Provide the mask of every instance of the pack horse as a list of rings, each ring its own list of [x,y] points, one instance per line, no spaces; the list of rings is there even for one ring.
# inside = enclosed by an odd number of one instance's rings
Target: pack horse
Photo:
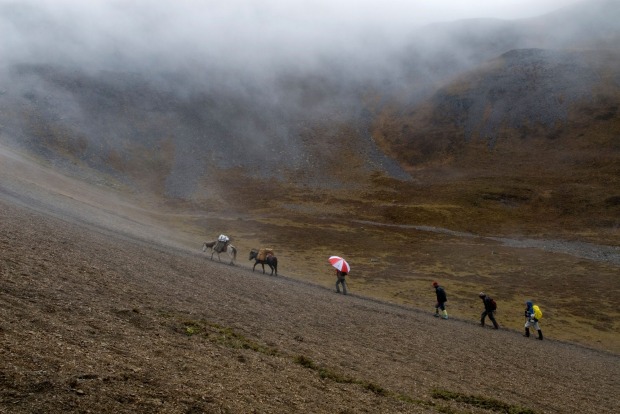
[[[220,253],[226,252],[230,259],[230,265],[234,264],[234,260],[236,259],[237,251],[235,247],[230,243],[230,238],[224,235],[220,235],[217,240],[214,241],[204,242],[202,251],[205,252],[210,249],[211,251],[211,260],[213,260],[213,255],[217,253],[218,260],[221,262]]]
[[[277,258],[274,254],[272,249],[264,248],[258,249],[260,250],[254,249],[251,250],[249,256],[249,260],[255,260],[253,272],[257,264],[262,264],[263,273],[265,273],[265,264],[269,266],[271,270],[271,275],[275,274],[277,277],[277,270],[278,262]]]

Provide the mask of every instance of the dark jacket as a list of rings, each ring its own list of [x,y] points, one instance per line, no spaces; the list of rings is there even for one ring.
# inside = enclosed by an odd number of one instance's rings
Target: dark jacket
[[[484,296],[484,298],[482,298],[484,305],[485,309],[487,312],[491,312],[494,311],[492,304],[491,298],[488,296]]]
[[[442,303],[446,302],[447,300],[447,296],[445,290],[440,286],[436,286],[435,289],[436,290],[437,302]]]

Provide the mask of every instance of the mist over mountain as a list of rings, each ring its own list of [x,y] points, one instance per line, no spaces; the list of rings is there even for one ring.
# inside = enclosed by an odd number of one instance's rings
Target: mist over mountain
[[[620,55],[613,51],[522,49],[507,52],[439,89],[433,96],[406,115],[386,113],[377,124],[376,134],[393,145],[392,149],[405,162],[412,164],[423,164],[447,157],[458,157],[457,149],[476,141],[481,142],[494,149],[499,139],[521,143],[526,151],[529,142],[542,138],[555,142],[555,150],[560,151],[566,148],[570,139],[579,136],[584,144],[597,132],[590,130],[597,123],[607,136],[596,140],[602,151],[606,144],[610,150],[617,147],[617,137],[612,131],[617,129]]]
[[[406,181],[416,178],[410,166],[452,162],[455,151],[476,137],[493,146],[509,129],[518,135],[563,138],[578,106],[582,114],[593,113],[592,119],[578,118],[585,131],[593,122],[604,121],[616,125],[619,81],[617,58],[620,28],[613,17],[618,15],[620,2],[608,0],[583,1],[537,17],[516,20],[472,19],[426,25],[412,25],[406,30],[387,32],[369,24],[366,31],[353,30],[346,22],[341,22],[342,35],[334,39],[331,26],[323,38],[311,32],[289,37],[297,21],[283,21],[268,13],[264,22],[278,25],[277,30],[247,24],[256,10],[241,9],[232,28],[224,27],[229,9],[213,9],[211,14],[167,13],[165,6],[118,2],[115,9],[103,6],[43,7],[35,2],[2,2],[0,16],[5,28],[4,60],[0,69],[0,139],[46,157],[69,169],[93,168],[139,188],[145,188],[171,198],[200,198],[214,182],[207,177],[214,171],[236,169],[249,176],[320,187],[357,186],[374,173]],[[603,151],[616,148],[609,138]]]

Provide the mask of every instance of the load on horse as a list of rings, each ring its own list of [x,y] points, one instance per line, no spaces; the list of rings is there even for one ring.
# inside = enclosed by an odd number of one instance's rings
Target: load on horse
[[[230,239],[229,237],[223,234],[219,235],[221,236],[218,236],[216,244],[213,246],[213,250],[218,253],[219,253],[223,252],[226,248],[227,244],[229,243]]]

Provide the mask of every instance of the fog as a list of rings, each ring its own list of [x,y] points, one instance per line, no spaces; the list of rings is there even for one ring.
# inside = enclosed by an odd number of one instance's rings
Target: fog
[[[308,124],[314,121],[323,125],[354,124],[369,153],[378,153],[367,131],[375,106],[363,100],[366,95],[409,105],[422,101],[451,78],[515,48],[546,47],[545,42],[563,35],[572,42],[571,25],[564,20],[547,30],[545,24],[520,24],[571,5],[603,4],[605,0],[490,1],[432,0],[302,0],[194,0],[172,1],[140,0],[0,0],[0,140],[10,137],[47,151],[46,142],[63,143],[70,135],[82,159],[105,166],[110,152],[126,147],[127,139],[148,149],[174,136],[175,150],[167,186],[188,194],[210,161],[228,166],[247,165],[275,174],[274,165],[284,164],[302,169],[318,161],[310,157],[304,139],[311,135]],[[15,107],[24,108],[19,117],[10,115]],[[383,158],[376,163],[388,165]]]
[[[100,0],[0,0],[0,54],[2,62],[57,63],[95,69],[133,68],[140,71],[148,71],[207,68],[224,68],[245,73],[276,70],[283,65],[310,71],[334,55],[359,64],[370,64],[385,53],[413,40],[424,31],[424,25],[434,22],[473,18],[521,19],[540,15],[576,2],[572,0],[521,1],[397,0],[377,1],[324,0],[304,1],[270,0],[257,2],[249,0],[191,0],[177,1],[125,0],[108,1]]]
[[[336,83],[362,85],[376,83],[385,88],[402,89],[403,84],[415,84],[419,91],[451,74],[451,68],[468,68],[484,59],[506,52],[505,47],[538,47],[524,42],[493,41],[499,45],[479,56],[477,42],[498,36],[503,27],[482,28],[475,39],[468,39],[470,28],[458,33],[437,31],[430,23],[480,18],[514,21],[543,15],[575,3],[575,0],[518,1],[402,0],[308,0],[300,1],[278,0],[185,0],[181,1],[127,0],[0,0],[0,69],[19,64],[45,64],[88,71],[96,75],[102,70],[139,73],[166,88],[162,74],[178,74],[172,87],[179,96],[200,89],[234,90],[237,94],[254,95],[260,89],[263,100],[276,103],[282,98],[273,85],[282,82],[283,75],[301,77],[309,75],[326,76]],[[186,84],[187,88],[179,88],[179,78]]]

